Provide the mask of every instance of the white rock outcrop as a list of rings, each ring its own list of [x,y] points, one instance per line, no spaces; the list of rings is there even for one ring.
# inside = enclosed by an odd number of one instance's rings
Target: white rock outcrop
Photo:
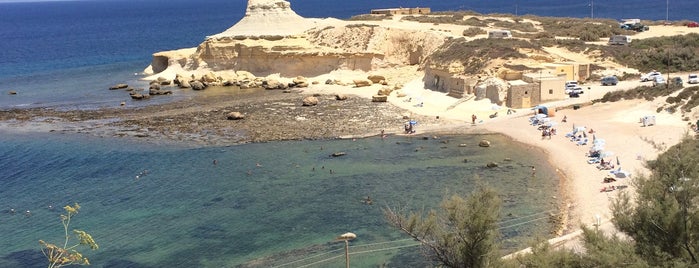
[[[444,43],[444,36],[433,31],[418,30],[402,27],[394,28],[379,25],[379,22],[366,21],[362,22],[331,19],[310,19],[301,17],[292,10],[289,2],[281,0],[249,0],[245,17],[226,31],[209,37],[195,49],[184,49],[154,53],[151,65],[146,69],[146,73],[162,73],[158,76],[165,76],[188,72],[200,76],[211,71],[248,71],[259,77],[278,74],[284,77],[293,77],[300,76],[313,77],[329,73],[336,70],[348,70],[369,71],[389,67],[421,64],[438,47]]]
[[[300,34],[316,25],[317,20],[303,18],[293,11],[289,2],[281,0],[248,0],[248,3],[245,16],[240,21],[230,28],[223,32],[209,37],[214,39],[225,38],[237,38],[251,36],[266,36],[270,37],[277,36],[281,37]]]

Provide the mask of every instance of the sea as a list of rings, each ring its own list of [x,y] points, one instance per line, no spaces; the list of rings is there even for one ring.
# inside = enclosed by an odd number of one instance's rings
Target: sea
[[[78,248],[97,267],[338,267],[345,264],[344,244],[335,237],[349,231],[358,236],[349,243],[352,267],[429,267],[417,243],[388,225],[382,213],[386,208],[425,212],[438,207],[442,199],[452,195],[466,196],[482,184],[497,188],[503,201],[500,242],[507,253],[522,247],[534,239],[551,235],[550,215],[555,214],[561,198],[560,177],[543,152],[500,135],[394,136],[346,140],[286,141],[219,147],[151,144],[132,140],[5,128],[0,133],[0,267],[46,267],[38,240],[61,244],[65,241],[60,216],[65,205],[80,203],[81,211],[71,219],[69,229],[87,230],[101,247],[97,250]],[[175,90],[173,96],[137,102],[107,87],[119,83],[146,86],[141,80],[154,52],[197,46],[206,37],[228,29],[244,15],[247,0],[123,0],[33,1],[0,0],[0,113],[15,108],[93,109],[116,106],[123,101],[129,106],[150,105],[192,97],[192,92]],[[692,0],[681,1],[615,0],[602,1],[496,0],[491,1],[291,0],[292,9],[304,17],[348,18],[378,8],[427,6],[436,11],[469,10],[484,13],[623,19],[632,18],[655,20],[699,20],[699,2]],[[482,138],[492,141],[490,149],[476,146]],[[329,157],[333,152],[346,152],[342,157]],[[494,161],[499,167],[484,167]]]

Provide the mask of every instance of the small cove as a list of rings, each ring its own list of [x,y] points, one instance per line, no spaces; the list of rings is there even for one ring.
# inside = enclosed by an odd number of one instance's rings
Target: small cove
[[[168,145],[146,145],[125,140],[87,137],[83,135],[25,134],[21,136],[5,134],[0,150],[2,169],[0,196],[0,231],[8,235],[0,244],[6,255],[0,258],[0,266],[17,265],[32,267],[42,263],[37,240],[57,241],[60,237],[59,207],[79,201],[83,209],[74,222],[74,227],[89,231],[101,245],[100,251],[85,252],[93,263],[107,266],[128,263],[145,267],[164,267],[182,265],[193,267],[230,267],[265,257],[276,266],[339,247],[333,240],[339,234],[350,231],[360,236],[352,245],[357,246],[402,240],[407,237],[390,228],[382,217],[381,208],[387,206],[405,206],[411,209],[436,208],[445,194],[468,194],[479,180],[498,189],[503,199],[503,242],[506,248],[520,247],[534,236],[547,236],[551,228],[546,215],[556,208],[559,178],[540,150],[514,142],[502,135],[458,135],[424,139],[423,135],[378,137],[350,140],[291,141],[247,144],[226,147],[187,148]],[[376,265],[421,259],[418,247],[407,247],[397,250],[361,254],[354,257],[357,264]],[[20,211],[31,210],[32,217],[7,213],[10,208]],[[478,141],[485,138],[494,144],[489,148],[477,147]],[[498,168],[484,168],[488,162],[499,162]],[[374,203],[368,206],[361,201],[369,195]],[[342,157],[330,157],[333,152],[346,152]],[[536,176],[531,176],[531,166],[537,166]],[[332,261],[315,267],[333,266]]]

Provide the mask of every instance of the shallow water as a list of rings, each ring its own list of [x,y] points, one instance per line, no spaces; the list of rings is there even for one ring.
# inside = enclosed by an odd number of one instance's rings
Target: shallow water
[[[541,152],[498,135],[474,136],[452,136],[426,140],[421,137],[397,137],[348,140],[276,142],[225,147],[192,149],[131,143],[124,140],[92,138],[74,135],[44,134],[18,136],[6,134],[0,144],[0,233],[4,234],[0,242],[0,267],[42,267],[43,261],[37,241],[41,239],[56,242],[61,238],[60,207],[78,201],[83,208],[74,220],[72,227],[89,231],[101,246],[100,250],[84,252],[94,264],[107,267],[231,267],[263,256],[279,265],[343,246],[332,241],[337,235],[350,231],[359,236],[351,245],[358,246],[408,238],[387,226],[380,211],[383,206],[406,206],[413,209],[436,207],[446,193],[468,194],[478,180],[498,188],[504,201],[503,222],[504,245],[511,248],[536,235],[546,235],[551,227],[545,218],[517,226],[515,224],[542,217],[520,218],[554,209],[553,196],[557,195],[558,179]],[[414,246],[396,250],[382,250],[389,246],[373,246],[378,252],[358,254],[352,257],[359,264],[374,265],[419,259],[419,248]],[[482,137],[494,142],[491,148],[481,148],[476,145]],[[311,267],[336,266],[342,257]],[[492,160],[501,164],[492,169],[483,167]],[[372,196],[373,206],[360,202],[367,196]],[[329,157],[332,152],[347,152],[343,157]],[[530,166],[537,166],[537,176],[531,176]],[[30,218],[23,215],[25,210],[31,210]],[[12,207],[19,213],[6,213]]]

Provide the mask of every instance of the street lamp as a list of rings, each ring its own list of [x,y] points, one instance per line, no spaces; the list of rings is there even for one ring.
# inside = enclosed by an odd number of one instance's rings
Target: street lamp
[[[598,214],[597,214],[593,217],[595,217],[595,224],[593,224],[595,227],[597,232],[598,230],[599,232],[599,228],[601,224],[601,216]]]
[[[336,239],[339,240],[343,240],[345,243],[345,251],[346,263],[346,267],[348,268],[350,267],[349,262],[349,240],[352,240],[356,238],[357,237],[356,234],[349,232],[346,233],[341,235]]]

